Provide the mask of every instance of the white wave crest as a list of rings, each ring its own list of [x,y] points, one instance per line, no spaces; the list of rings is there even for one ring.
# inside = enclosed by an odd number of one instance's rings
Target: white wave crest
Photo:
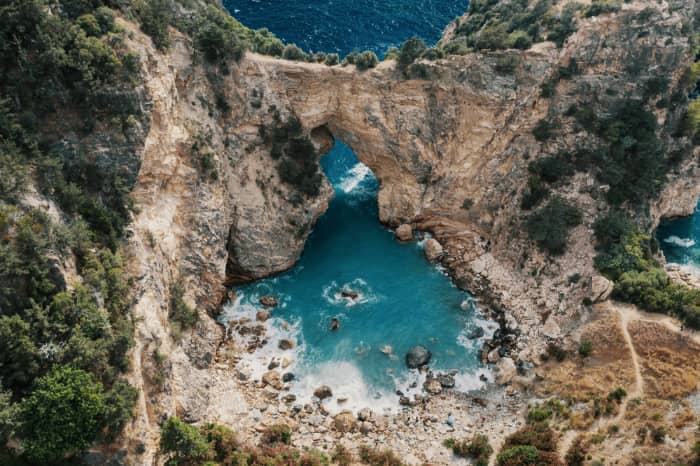
[[[377,297],[367,283],[367,282],[360,278],[357,278],[340,286],[335,280],[323,287],[322,295],[327,302],[334,305],[341,305],[349,307],[370,302],[377,302]]]
[[[331,388],[333,395],[332,399],[324,401],[324,406],[330,413],[334,414],[343,410],[349,410],[356,412],[364,408],[369,407],[378,412],[390,412],[399,409],[398,396],[388,391],[372,388],[365,381],[361,371],[353,362],[343,361],[330,361],[315,366],[312,372],[302,376],[300,380],[294,384],[291,390],[297,397],[297,402],[308,403],[312,401],[313,391],[321,385],[326,385]]]
[[[356,165],[351,168],[348,172],[348,176],[341,181],[338,186],[343,192],[348,193],[354,191],[367,176],[371,174],[371,170],[365,165],[361,163],[357,163]]]
[[[677,236],[673,235],[668,237],[663,240],[666,243],[672,244],[681,247],[686,248],[690,248],[696,244],[695,240],[688,238],[681,238]]]

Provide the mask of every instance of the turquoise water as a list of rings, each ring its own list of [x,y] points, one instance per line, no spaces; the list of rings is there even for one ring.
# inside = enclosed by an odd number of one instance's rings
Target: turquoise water
[[[666,258],[667,262],[690,266],[694,268],[700,267],[700,202],[694,214],[688,217],[676,220],[664,222],[659,226],[656,234]]]
[[[338,142],[336,150],[323,157],[323,166],[335,188],[336,195],[326,214],[321,217],[308,241],[301,260],[292,270],[279,276],[237,288],[237,301],[226,308],[222,318],[226,322],[243,316],[253,319],[257,310],[263,308],[258,302],[260,296],[272,295],[280,299],[280,305],[272,311],[273,319],[267,322],[269,342],[266,347],[255,352],[246,362],[255,378],[261,376],[273,359],[294,361],[286,370],[295,374],[297,380],[291,391],[306,399],[318,385],[327,384],[338,394],[349,398],[346,408],[360,408],[364,406],[391,408],[396,402],[395,389],[399,388],[406,392],[419,391],[421,378],[416,371],[409,371],[405,365],[405,354],[412,345],[423,344],[434,354],[430,367],[436,370],[458,370],[457,388],[465,391],[482,385],[477,376],[486,372],[477,358],[484,339],[467,339],[468,334],[478,326],[486,328],[488,336],[496,326],[481,319],[472,297],[455,287],[439,268],[427,262],[423,255],[422,242],[399,243],[393,233],[378,222],[376,195],[377,181],[369,170],[357,161],[348,147]],[[282,352],[277,345],[282,338],[296,340],[298,347]],[[358,293],[357,299],[341,297],[342,290]],[[333,317],[340,321],[340,329],[332,332],[330,327]]]
[[[323,383],[332,387],[335,398],[348,398],[336,408],[355,409],[370,406],[376,409],[395,409],[398,403],[397,388],[408,394],[420,392],[423,375],[405,368],[405,352],[414,345],[423,344],[434,354],[430,366],[433,370],[456,371],[457,390],[475,389],[482,384],[478,376],[487,373],[478,360],[483,338],[469,340],[468,334],[481,325],[489,336],[497,326],[480,318],[471,296],[455,287],[441,270],[424,259],[421,241],[401,244],[378,222],[377,199],[377,182],[370,170],[359,162],[349,147],[336,140],[336,147],[322,159],[322,168],[335,188],[335,198],[310,235],[300,262],[287,273],[238,288],[236,302],[225,308],[222,321],[227,322],[245,317],[254,322],[261,295],[275,295],[281,304],[272,311],[272,318],[265,323],[267,344],[251,353],[242,363],[256,380],[270,367],[284,363],[281,372],[295,374],[290,390],[302,401],[309,400],[314,389]],[[281,3],[273,0],[242,1],[226,0],[225,4],[240,21],[251,27],[267,27],[284,40],[295,43],[308,50],[337,51],[343,55],[355,48],[382,51],[415,35],[433,43],[451,18],[466,10],[466,2],[423,0],[397,2],[320,0]],[[278,343],[283,339],[295,340],[296,348],[281,350]],[[334,318],[340,322],[339,330],[332,332],[329,325]],[[343,298],[342,290],[357,293],[357,299]]]

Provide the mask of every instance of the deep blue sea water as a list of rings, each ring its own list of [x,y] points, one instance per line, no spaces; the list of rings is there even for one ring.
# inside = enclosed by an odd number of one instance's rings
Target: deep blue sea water
[[[667,262],[685,265],[695,269],[700,273],[700,202],[694,214],[688,217],[676,220],[664,222],[660,225],[657,231],[657,237],[662,247]]]
[[[434,353],[430,366],[437,370],[457,370],[457,389],[474,389],[482,384],[478,376],[487,372],[477,358],[484,339],[469,340],[466,336],[478,326],[486,328],[488,336],[496,325],[483,320],[469,295],[457,289],[440,269],[424,260],[421,241],[401,245],[378,220],[377,201],[377,180],[368,168],[361,164],[348,146],[336,140],[336,147],[322,158],[323,170],[335,188],[335,198],[310,235],[300,262],[287,273],[238,288],[236,302],[226,307],[222,316],[224,322],[245,317],[255,320],[260,295],[275,295],[282,301],[266,324],[269,343],[242,362],[257,379],[266,371],[271,360],[291,363],[281,372],[293,372],[296,378],[291,390],[302,401],[308,400],[317,385],[330,384],[337,399],[347,397],[347,402],[327,408],[358,409],[364,407],[391,409],[397,406],[396,388],[408,393],[419,391],[422,376],[405,368],[404,355],[411,346],[421,343]],[[324,0],[281,2],[274,0],[225,0],[225,4],[240,21],[251,27],[267,27],[281,38],[309,50],[335,51],[344,54],[357,47],[380,52],[415,35],[435,42],[447,22],[466,9],[466,2],[418,0],[400,2],[361,0]],[[278,346],[280,339],[293,339],[299,346],[282,352]],[[358,293],[356,300],[342,297],[343,289]],[[329,329],[332,318],[339,319],[340,329],[334,332]]]
[[[285,42],[294,43],[308,51],[336,52],[343,56],[355,49],[363,50],[372,49],[381,57],[390,46],[399,45],[415,34],[431,44],[437,41],[446,25],[453,19],[467,11],[468,0],[294,0],[290,1],[276,0],[224,0],[223,5],[244,25],[255,29],[266,27]]]

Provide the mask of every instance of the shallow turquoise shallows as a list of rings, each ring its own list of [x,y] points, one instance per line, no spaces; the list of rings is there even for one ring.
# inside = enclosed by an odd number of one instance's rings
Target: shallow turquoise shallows
[[[700,274],[700,202],[694,214],[688,217],[676,220],[664,222],[660,225],[657,231],[657,237],[662,247],[667,262],[685,265],[696,270]]]
[[[337,397],[349,399],[340,408],[358,409],[365,406],[388,409],[397,407],[396,388],[410,394],[421,389],[422,376],[406,368],[404,355],[413,345],[422,344],[432,352],[430,367],[436,370],[457,370],[457,390],[474,389],[481,385],[479,375],[488,373],[480,364],[478,356],[483,340],[467,338],[480,325],[489,336],[495,328],[494,324],[483,320],[470,296],[456,288],[442,271],[424,258],[420,241],[402,244],[395,239],[394,234],[379,223],[376,200],[377,182],[370,170],[358,162],[351,150],[340,142],[337,147],[322,159],[324,170],[335,187],[336,196],[314,229],[300,261],[294,269],[279,276],[236,289],[238,297],[234,305],[227,307],[222,318],[225,322],[245,316],[254,319],[255,312],[263,307],[257,302],[262,295],[273,295],[281,300],[280,306],[272,311],[273,319],[267,322],[270,343],[242,363],[250,368],[254,377],[260,377],[273,359],[295,361],[281,372],[293,372],[296,380],[291,389],[302,400],[309,399],[314,389],[321,384],[329,384]],[[284,351],[279,349],[279,339],[295,339],[299,347]],[[331,330],[332,319],[338,319],[340,327],[336,332]]]

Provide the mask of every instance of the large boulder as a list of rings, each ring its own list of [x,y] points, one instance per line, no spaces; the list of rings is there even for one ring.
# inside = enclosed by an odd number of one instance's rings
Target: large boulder
[[[259,322],[263,322],[267,321],[270,317],[270,313],[269,310],[265,309],[261,310],[256,313],[256,320]]]
[[[496,366],[497,370],[497,375],[496,379],[497,383],[502,385],[508,383],[515,377],[517,373],[517,369],[515,364],[512,358],[508,357],[503,357],[505,358],[501,358]]]
[[[262,381],[264,385],[268,385],[272,387],[277,390],[282,389],[283,385],[281,379],[280,373],[275,370],[270,370],[272,371],[265,372],[262,377]]]
[[[431,377],[426,380],[423,386],[424,390],[428,393],[432,395],[439,395],[442,391],[442,386],[439,380]]]
[[[428,349],[421,345],[416,345],[409,350],[406,355],[406,365],[412,369],[419,368],[423,366],[428,364],[432,356],[431,352]]]
[[[332,397],[332,392],[331,388],[326,385],[322,385],[322,386],[317,387],[314,392],[314,396],[320,399],[321,400]]]
[[[431,239],[426,240],[424,247],[424,252],[425,256],[429,261],[433,262],[438,260],[442,257],[444,253],[442,245],[438,241],[433,238],[429,238]]]
[[[402,224],[396,229],[395,233],[397,238],[401,241],[411,241],[413,238],[413,230],[410,224]]]
[[[349,411],[342,411],[333,418],[333,423],[336,431],[345,433],[346,432],[350,432],[354,430],[356,426],[356,421],[354,415]]]
[[[614,286],[613,282],[602,276],[598,275],[592,277],[591,284],[591,302],[601,302],[607,300],[611,294],[613,290]]]

